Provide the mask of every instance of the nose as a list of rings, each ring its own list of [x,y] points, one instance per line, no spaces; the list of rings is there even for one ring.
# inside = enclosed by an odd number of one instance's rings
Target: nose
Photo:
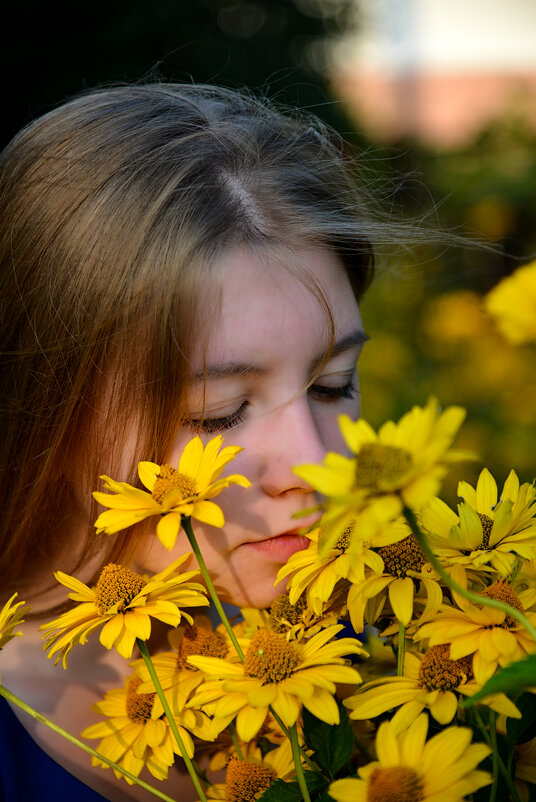
[[[261,474],[261,486],[268,495],[275,497],[297,491],[306,494],[312,492],[310,486],[293,472],[293,466],[301,464],[322,462],[327,452],[318,427],[305,396],[300,396],[281,407],[269,416],[265,442],[266,446]]]

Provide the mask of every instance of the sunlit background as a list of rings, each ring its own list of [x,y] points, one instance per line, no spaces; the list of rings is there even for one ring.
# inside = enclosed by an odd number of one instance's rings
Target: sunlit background
[[[360,151],[365,175],[374,170],[374,183],[386,200],[385,221],[399,212],[436,230],[471,238],[471,247],[431,235],[409,250],[401,248],[383,258],[379,278],[364,302],[365,325],[372,337],[361,362],[363,413],[375,426],[436,394],[443,405],[458,403],[468,408],[468,418],[459,443],[479,451],[483,461],[456,474],[472,481],[484,464],[502,481],[513,466],[525,481],[534,477],[536,390],[536,359],[533,347],[514,348],[505,343],[481,310],[481,296],[502,276],[536,256],[536,2],[530,0],[257,0],[82,0],[73,3],[30,0],[5,11],[2,56],[4,107],[1,138],[4,143],[28,120],[87,87],[119,81],[164,80],[211,82],[231,86],[246,86],[277,101],[307,107],[343,132],[350,145]],[[454,497],[455,482],[446,489]]]

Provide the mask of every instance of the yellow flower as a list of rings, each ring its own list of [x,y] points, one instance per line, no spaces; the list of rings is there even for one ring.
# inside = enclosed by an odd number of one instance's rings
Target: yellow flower
[[[453,593],[460,609],[444,605],[439,613],[420,627],[413,637],[415,641],[428,639],[430,646],[441,644],[450,644],[450,657],[453,661],[473,654],[472,671],[477,684],[483,685],[495,672],[498,667],[502,667],[519,660],[536,651],[536,643],[528,632],[517,620],[500,610],[471,603],[457,593]],[[481,595],[504,602],[524,613],[532,625],[536,625],[536,612],[532,609],[536,603],[536,588],[526,589],[517,594],[506,580],[500,579],[482,591]]]
[[[194,655],[210,656],[235,660],[240,660],[222,624],[215,630],[206,616],[196,616],[193,623],[172,631],[167,638],[174,650],[158,653],[151,658],[163,691],[170,705],[181,708],[185,705],[192,693],[204,679],[204,673],[188,663],[188,657]],[[139,689],[141,693],[155,692],[155,687],[144,661],[141,659],[132,663],[142,681]],[[155,698],[155,708],[158,713],[164,712],[159,698]],[[242,646],[248,642],[239,638],[239,642]]]
[[[224,526],[224,517],[220,507],[208,499],[216,497],[222,490],[232,484],[249,487],[250,483],[245,477],[237,474],[219,479],[222,469],[243,449],[232,446],[219,450],[223,439],[220,435],[210,440],[204,449],[200,438],[196,436],[186,446],[182,454],[177,468],[167,465],[160,465],[147,461],[138,463],[138,474],[142,483],[150,492],[138,489],[126,483],[116,481],[103,475],[104,487],[113,493],[94,492],[93,496],[100,503],[110,509],[100,514],[95,523],[98,532],[115,533],[151,516],[162,516],[157,525],[157,534],[164,547],[172,549],[181,526],[181,516],[193,517],[202,522],[218,527]]]
[[[13,632],[13,628],[24,622],[23,615],[27,614],[32,609],[26,605],[24,601],[18,602],[14,605],[14,601],[18,594],[14,593],[4,605],[0,613],[0,649],[4,647],[13,637],[20,636],[23,632]]]
[[[322,526],[306,534],[311,541],[307,549],[296,552],[278,572],[276,585],[286,577],[290,576],[288,587],[290,603],[295,605],[305,591],[308,606],[319,616],[323,613],[337,583],[341,580],[347,580],[352,584],[359,584],[364,581],[366,567],[378,574],[383,573],[384,563],[376,549],[402,539],[407,533],[406,528],[393,526],[377,533],[369,540],[363,539],[358,521],[350,520],[347,526],[340,531],[338,540],[326,551],[319,551],[319,538],[322,532]]]
[[[243,760],[235,755],[231,756],[227,765],[225,782],[212,785],[207,792],[207,802],[254,802],[269,786],[273,780],[280,778],[285,779],[293,772],[293,762],[292,755],[288,743],[279,747],[270,751],[262,758],[259,748],[246,748]]]
[[[339,421],[342,434],[348,447],[355,456],[351,459],[330,452],[322,465],[302,465],[293,470],[326,498],[327,511],[323,521],[324,531],[320,547],[327,550],[336,542],[349,515],[358,519],[365,532],[374,533],[401,515],[404,504],[417,510],[438,492],[449,462],[470,456],[467,452],[452,451],[450,446],[465,416],[464,410],[459,407],[451,407],[443,412],[439,411],[437,400],[431,398],[425,408],[415,407],[396,423],[390,421],[384,424],[376,434],[370,425],[362,419],[354,422],[346,415],[340,416]]]
[[[166,717],[155,715],[154,706],[155,694],[142,694],[137,691],[141,680],[134,674],[128,677],[123,688],[107,692],[103,700],[92,707],[95,712],[107,717],[107,720],[90,726],[82,732],[82,737],[90,739],[102,738],[97,747],[97,751],[134,775],[138,777],[144,765],[156,779],[163,780],[167,778],[169,768],[175,760],[174,754],[181,755]],[[189,710],[171,710],[184,745],[189,756],[193,758],[194,746],[190,733],[196,735],[198,730],[202,730],[204,725],[202,714]],[[108,768],[107,764],[101,762],[96,758],[92,758],[92,765]],[[118,778],[124,776],[114,770],[115,774]],[[133,784],[131,780],[125,778],[128,784]]]
[[[275,599],[270,608],[269,628],[284,635],[288,641],[306,639],[311,637],[323,628],[337,624],[339,620],[346,612],[346,597],[348,590],[345,586],[336,589],[330,596],[329,602],[316,606],[314,610],[309,607],[304,597],[299,598],[295,603],[291,603],[288,593],[281,594]]]
[[[396,707],[400,708],[396,716],[397,725],[407,727],[426,707],[437,722],[443,725],[450,723],[456,714],[458,703],[457,692],[470,697],[482,688],[472,677],[472,660],[468,657],[450,660],[448,644],[430,647],[423,655],[406,651],[403,676],[383,677],[369,682],[343,702],[351,711],[350,718],[359,720],[373,718]],[[483,700],[491,709],[511,717],[520,718],[521,715],[513,703],[503,694],[496,694]]]
[[[326,628],[308,640],[288,642],[284,636],[271,630],[259,629],[251,639],[243,664],[207,657],[190,657],[189,662],[203,671],[207,677],[206,683],[200,686],[189,705],[203,707],[209,704],[214,715],[214,737],[236,717],[237,734],[246,742],[254,738],[264,723],[270,705],[288,727],[296,724],[302,705],[318,718],[331,724],[339,723],[339,712],[334,697],[336,683],[356,684],[361,681],[357,671],[346,663],[342,655],[365,653],[359,641],[351,638],[333,639],[343,626],[337,625]]]
[[[423,526],[430,532],[429,541],[438,557],[444,562],[452,564],[456,563],[480,570],[489,563],[496,572],[505,577],[511,574],[516,555],[528,560],[536,559],[536,488],[527,482],[520,486],[518,478],[513,469],[509,474],[499,498],[496,481],[488,470],[483,469],[474,488],[466,482],[459,482],[458,493],[465,501],[458,508],[458,516],[443,502],[436,497],[420,511]]]
[[[502,280],[489,292],[484,301],[485,309],[495,320],[504,337],[515,345],[536,340],[536,260],[529,264],[519,268],[510,276]]]
[[[74,591],[67,596],[80,603],[73,609],[64,613],[53,621],[41,626],[46,640],[44,650],[50,649],[49,657],[56,655],[56,663],[63,655],[63,665],[65,669],[67,656],[72,647],[78,643],[85,644],[89,635],[103,624],[99,642],[108,649],[115,648],[126,660],[131,657],[136,639],[147,640],[151,632],[151,617],[173,626],[177,626],[182,617],[191,622],[192,618],[183,608],[209,605],[203,586],[189,581],[198,571],[182,573],[177,569],[191,556],[187,554],[180,557],[164,570],[147,581],[140,575],[120,565],[110,564],[103,569],[95,588],[90,588],[75,578],[60,572],[55,573],[57,581]]]
[[[363,630],[365,620],[370,624],[374,623],[383,609],[388,596],[395,617],[405,626],[409,624],[414,613],[415,583],[420,581],[427,595],[426,616],[436,611],[442,603],[443,595],[435,573],[427,561],[414,536],[410,533],[404,538],[390,545],[382,547],[378,551],[386,568],[382,575],[371,575],[359,584],[354,584],[348,593],[348,608],[353,627],[358,633]]]
[[[470,729],[458,727],[449,727],[427,741],[428,717],[422,713],[407,729],[400,732],[392,722],[383,722],[379,727],[376,739],[377,760],[359,769],[359,778],[348,778],[335,781],[328,788],[330,796],[339,802],[384,802],[395,799],[400,802],[462,802],[469,794],[492,782],[492,777],[488,772],[476,770],[476,766],[492,751],[485,744],[471,744],[472,733]]]

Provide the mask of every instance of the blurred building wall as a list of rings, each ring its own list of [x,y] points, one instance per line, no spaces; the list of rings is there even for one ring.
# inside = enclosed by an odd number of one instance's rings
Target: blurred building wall
[[[357,0],[357,33],[341,44],[334,58],[333,81],[337,95],[346,101],[358,124],[374,136],[390,141],[409,136],[442,146],[452,146],[467,140],[503,111],[511,111],[523,116],[536,128],[536,0]]]

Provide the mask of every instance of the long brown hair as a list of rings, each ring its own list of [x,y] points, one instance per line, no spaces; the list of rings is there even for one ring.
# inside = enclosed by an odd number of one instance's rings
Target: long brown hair
[[[37,574],[58,567],[71,572],[100,552],[103,562],[122,559],[132,536],[97,537],[85,510],[86,538],[65,550],[71,532],[80,532],[80,494],[95,487],[100,472],[113,474],[126,427],[136,422],[136,459],[161,459],[168,453],[185,412],[183,402],[192,339],[200,329],[199,309],[204,289],[217,280],[210,268],[224,249],[237,244],[259,247],[299,241],[333,248],[345,263],[358,296],[370,282],[373,260],[371,243],[382,226],[369,215],[338,137],[308,115],[283,113],[247,94],[208,86],[146,85],[102,89],[78,97],[27,126],[6,149],[0,160],[1,380],[2,421],[0,495],[1,502],[0,573],[3,590],[30,593]]]

